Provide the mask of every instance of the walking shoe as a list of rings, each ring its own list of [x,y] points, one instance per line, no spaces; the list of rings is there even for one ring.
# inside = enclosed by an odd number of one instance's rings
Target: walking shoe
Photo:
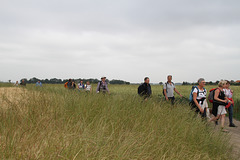
[[[236,125],[232,123],[232,124],[229,125],[229,127],[238,127]]]

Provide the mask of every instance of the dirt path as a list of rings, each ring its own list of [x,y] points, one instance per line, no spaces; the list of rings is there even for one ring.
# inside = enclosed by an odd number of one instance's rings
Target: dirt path
[[[229,117],[226,117],[225,120],[225,130],[226,128],[229,132],[230,133],[225,133],[223,134],[228,134],[230,137],[230,143],[233,147],[233,154],[235,159],[239,159],[240,160],[240,121],[233,119],[233,123],[238,127],[229,127]],[[216,125],[212,122],[211,121],[211,125],[216,131],[220,131],[221,127],[220,123],[221,123],[219,119],[218,124],[220,125]]]
[[[231,137],[230,142],[233,146],[233,151],[235,156],[236,154],[236,157],[240,158],[239,155],[240,157],[240,121],[234,120],[233,124],[234,122],[234,124],[239,127],[234,128],[236,127],[231,127],[227,126],[229,125],[229,120],[227,116],[226,119],[225,123],[226,129],[230,131],[229,133]]]

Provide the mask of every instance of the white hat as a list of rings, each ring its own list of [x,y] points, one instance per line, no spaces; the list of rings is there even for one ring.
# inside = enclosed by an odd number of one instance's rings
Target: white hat
[[[102,76],[101,79],[106,78],[105,76]]]

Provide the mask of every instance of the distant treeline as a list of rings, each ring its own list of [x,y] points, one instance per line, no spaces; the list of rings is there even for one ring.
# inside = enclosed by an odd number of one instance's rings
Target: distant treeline
[[[39,79],[35,77],[34,77],[30,79],[29,80],[25,78],[21,79],[21,81],[23,80],[27,83],[35,83],[39,81],[42,83],[49,84],[63,84],[69,80],[70,79],[59,79],[55,78],[47,79]],[[89,79],[84,79],[78,78],[80,79],[71,79],[73,80],[77,83],[81,81],[83,81],[83,83],[86,83],[88,81],[93,84],[95,84],[99,82],[101,80],[91,78]],[[106,82],[112,84],[130,84],[130,82],[128,82],[121,80],[110,80],[106,79]]]
[[[214,82],[210,81],[205,83],[207,84],[205,85],[218,85],[219,81]],[[182,85],[198,85],[198,83],[195,83],[183,82]],[[235,80],[231,80],[230,83],[232,85],[240,85],[240,83],[238,82],[233,81]]]

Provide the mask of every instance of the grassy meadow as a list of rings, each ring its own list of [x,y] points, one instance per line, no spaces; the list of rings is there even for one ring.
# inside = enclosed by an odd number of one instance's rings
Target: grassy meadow
[[[61,85],[45,85],[41,88],[37,88],[33,85],[27,85],[26,89],[12,87],[12,92],[16,94],[9,100],[7,90],[1,90],[2,93],[0,99],[5,103],[0,103],[0,159],[7,159],[98,159],[184,159],[192,159],[196,160],[201,159],[234,159],[231,155],[231,147],[229,144],[229,138],[226,134],[215,131],[207,124],[195,115],[189,108],[187,100],[182,100],[178,98],[177,104],[173,106],[163,100],[162,95],[162,87],[158,85],[152,87],[153,93],[153,97],[147,101],[143,101],[137,94],[137,85],[109,85],[110,95],[95,94],[96,85],[93,86],[93,93],[88,94],[76,91],[66,89]],[[177,89],[188,98],[191,86],[177,86]],[[232,87],[235,92],[234,99],[240,98],[240,87]],[[208,90],[214,86],[207,86]],[[1,84],[0,88],[5,86],[5,84]],[[237,112],[237,106],[234,111]]]

